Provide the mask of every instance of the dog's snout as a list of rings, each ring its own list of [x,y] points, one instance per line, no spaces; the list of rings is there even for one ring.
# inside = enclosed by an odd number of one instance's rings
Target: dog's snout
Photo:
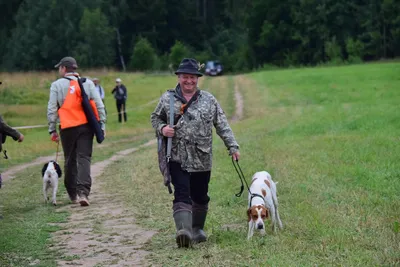
[[[257,229],[261,230],[262,228],[263,230],[263,224],[258,224],[257,227]]]

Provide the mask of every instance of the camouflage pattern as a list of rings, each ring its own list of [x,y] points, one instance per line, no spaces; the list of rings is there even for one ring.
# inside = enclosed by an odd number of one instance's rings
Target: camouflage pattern
[[[172,146],[171,161],[181,163],[182,169],[189,172],[210,171],[212,167],[212,130],[214,125],[217,133],[221,138],[229,151],[230,155],[239,150],[239,146],[230,127],[225,114],[215,97],[208,92],[201,90],[197,100],[193,102],[184,115],[179,118],[180,110],[182,102],[174,90],[169,90],[161,96],[159,102],[151,116],[151,122],[154,129],[156,130],[157,136],[162,136],[161,129],[169,123],[169,92],[175,92],[174,110],[176,123],[174,127],[175,131],[175,135],[172,140]]]
[[[167,186],[170,184],[171,180],[171,178],[169,170],[169,165],[166,158],[167,140],[167,138],[160,135],[157,136],[158,146],[158,155],[159,167],[162,174],[164,178],[164,185]]]

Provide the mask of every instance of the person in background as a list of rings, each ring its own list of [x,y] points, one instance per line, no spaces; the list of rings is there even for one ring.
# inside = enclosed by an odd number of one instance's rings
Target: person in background
[[[104,89],[100,84],[100,80],[97,78],[93,78],[92,80],[94,84],[96,89],[99,93],[101,100],[103,101],[105,112],[107,115],[107,111],[105,105],[105,100],[104,102],[105,97],[105,93]]]
[[[126,107],[127,91],[126,87],[122,84],[122,80],[119,78],[117,78],[116,81],[116,86],[112,91],[112,95],[113,93],[115,100],[116,98],[116,103],[118,114],[118,120],[121,124],[122,120],[122,115],[123,113],[124,121],[125,123],[127,120]]]
[[[95,86],[95,87],[98,91],[101,99],[102,99],[102,100],[104,104],[105,93],[103,88],[100,84],[100,80],[97,78],[93,78],[92,80]]]

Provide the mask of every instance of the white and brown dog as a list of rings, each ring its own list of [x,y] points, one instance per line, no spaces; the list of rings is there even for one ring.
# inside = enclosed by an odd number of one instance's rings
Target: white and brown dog
[[[56,196],[58,189],[58,179],[62,176],[62,172],[60,167],[59,164],[54,161],[50,161],[44,165],[42,169],[43,185],[43,193],[46,204],[49,199],[48,195],[47,197],[47,192],[51,187],[52,191],[52,203],[55,207],[57,205],[56,200]]]
[[[249,225],[248,236],[248,240],[252,237],[255,229],[258,229],[263,236],[265,233],[265,226],[264,222],[269,216],[271,217],[272,229],[275,233],[277,230],[277,224],[281,230],[283,228],[282,223],[279,216],[278,207],[277,191],[276,184],[272,179],[270,174],[266,171],[262,171],[256,173],[253,175],[248,198],[249,203],[249,207],[247,212]]]

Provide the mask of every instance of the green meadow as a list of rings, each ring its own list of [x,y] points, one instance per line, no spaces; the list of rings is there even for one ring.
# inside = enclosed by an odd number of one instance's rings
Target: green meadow
[[[215,135],[213,149],[214,161],[209,194],[211,198],[209,215],[206,224],[209,240],[190,249],[177,249],[174,238],[175,231],[172,216],[172,197],[162,183],[162,178],[157,165],[156,147],[145,148],[111,165],[100,179],[106,184],[105,190],[121,199],[121,203],[135,212],[138,224],[158,232],[144,247],[152,253],[147,257],[151,265],[165,266],[400,266],[400,143],[400,124],[398,106],[400,95],[400,63],[386,63],[345,66],[264,71],[236,76],[224,76],[216,78],[203,78],[201,85],[217,97],[229,118],[233,116],[235,110],[234,87],[238,88],[244,100],[243,118],[231,124],[240,148],[241,156],[240,165],[248,182],[256,171],[267,170],[277,182],[280,214],[284,229],[273,235],[269,222],[265,237],[257,233],[247,242],[247,191],[240,197],[234,197],[240,188],[240,182],[222,141]],[[68,214],[55,214],[42,205],[40,167],[25,170],[14,179],[6,182],[4,188],[0,190],[0,213],[5,217],[0,222],[0,263],[12,263],[16,266],[25,266],[30,257],[41,259],[42,266],[54,266],[56,257],[63,257],[48,252],[50,232],[58,230],[47,223],[67,221]],[[138,145],[154,137],[149,118],[159,96],[168,88],[174,87],[177,79],[173,76],[101,72],[87,74],[99,77],[107,93],[106,105],[109,115],[107,130],[108,141],[95,147],[94,161],[106,158],[120,150]],[[2,73],[3,86],[0,90],[0,109],[8,123],[14,126],[38,124],[46,124],[46,109],[49,85],[56,74],[20,74],[19,79],[10,74]],[[1,160],[2,169],[56,152],[55,147],[49,140],[47,128],[21,131],[26,135],[26,142],[19,144],[9,141],[6,148],[13,160]],[[110,93],[116,77],[120,77],[128,89],[128,123],[118,125],[115,105]],[[18,102],[9,94],[29,95],[33,102]],[[116,142],[111,146],[105,146],[107,142]]]

